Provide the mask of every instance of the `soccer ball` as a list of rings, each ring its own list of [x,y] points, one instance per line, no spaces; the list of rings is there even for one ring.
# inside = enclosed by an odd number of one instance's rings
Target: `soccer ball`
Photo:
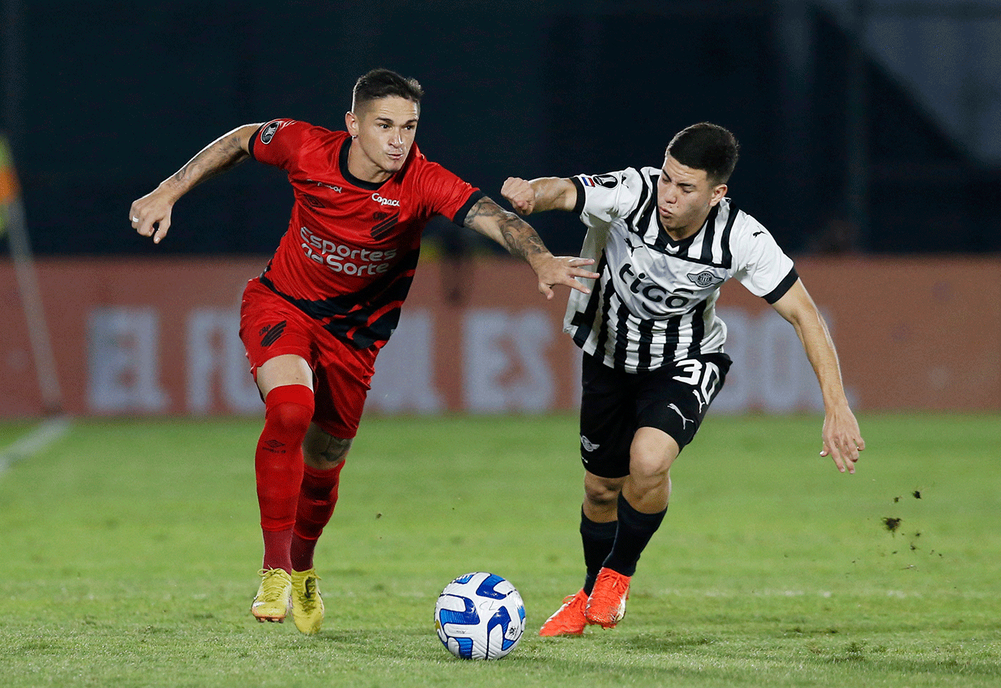
[[[512,584],[498,575],[485,572],[472,572],[456,578],[446,586],[439,596],[435,607],[435,623],[438,636],[445,647],[456,657],[464,659],[498,659],[510,653],[518,644],[525,629],[526,615],[521,596]]]

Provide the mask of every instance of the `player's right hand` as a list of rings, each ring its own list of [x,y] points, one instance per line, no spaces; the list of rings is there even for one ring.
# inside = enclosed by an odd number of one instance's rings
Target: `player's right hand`
[[[855,463],[860,459],[860,452],[865,449],[865,442],[861,435],[857,420],[846,403],[827,410],[822,431],[822,449],[819,456],[826,457],[831,457],[840,472],[855,473]]]
[[[521,215],[528,215],[532,213],[534,209],[536,198],[535,191],[529,182],[520,178],[510,177],[504,183],[501,190],[501,194],[510,204],[515,211]]]
[[[152,237],[154,243],[157,244],[165,237],[170,226],[173,202],[165,196],[164,192],[159,188],[134,201],[130,209],[130,220],[133,227],[142,236]]]

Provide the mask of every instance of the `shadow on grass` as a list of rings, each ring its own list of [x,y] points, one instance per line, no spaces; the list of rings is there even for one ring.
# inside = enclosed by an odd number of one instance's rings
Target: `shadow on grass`
[[[720,642],[720,639],[704,635],[694,635],[680,636],[644,634],[626,638],[624,645],[630,649],[648,653],[667,654],[679,652],[693,648],[707,646]]]

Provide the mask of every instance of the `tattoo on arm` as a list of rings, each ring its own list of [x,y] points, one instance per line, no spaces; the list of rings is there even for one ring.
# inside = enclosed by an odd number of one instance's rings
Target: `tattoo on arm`
[[[172,180],[185,188],[190,188],[237,165],[250,156],[241,144],[237,132],[240,130],[234,130],[206,146],[173,175]]]
[[[514,255],[527,259],[532,255],[548,252],[542,240],[533,228],[515,214],[504,210],[488,197],[483,197],[476,202],[469,211],[464,222],[465,226],[495,239],[504,246]],[[499,236],[490,230],[494,227],[498,230]]]

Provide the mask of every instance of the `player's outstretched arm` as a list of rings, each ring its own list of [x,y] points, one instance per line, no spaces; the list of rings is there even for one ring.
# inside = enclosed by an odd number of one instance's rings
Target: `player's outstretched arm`
[[[550,300],[553,296],[552,286],[564,285],[585,293],[590,293],[589,289],[577,281],[578,277],[596,279],[599,275],[581,267],[593,264],[594,260],[577,257],[556,257],[551,254],[535,230],[515,214],[504,210],[488,197],[484,196],[475,203],[466,216],[464,225],[494,240],[513,254],[526,260],[537,274],[539,290]]]
[[[773,305],[776,311],[793,325],[802,343],[820,384],[825,408],[825,418],[822,432],[823,446],[820,455],[832,458],[839,471],[853,473],[860,453],[865,447],[857,421],[849,406],[844,390],[837,354],[824,319],[801,281],[797,280],[791,289]]]
[[[248,124],[237,128],[215,140],[199,152],[173,175],[160,183],[156,189],[133,202],[130,209],[130,222],[141,236],[152,236],[154,243],[159,243],[166,235],[169,229],[172,208],[178,199],[199,183],[231,168],[249,156],[249,141],[260,125]]]
[[[506,180],[501,189],[501,194],[511,205],[518,214],[524,215],[551,210],[572,211],[576,205],[577,197],[577,191],[572,181],[565,178],[547,177],[534,179],[530,181],[515,177],[511,177]]]

